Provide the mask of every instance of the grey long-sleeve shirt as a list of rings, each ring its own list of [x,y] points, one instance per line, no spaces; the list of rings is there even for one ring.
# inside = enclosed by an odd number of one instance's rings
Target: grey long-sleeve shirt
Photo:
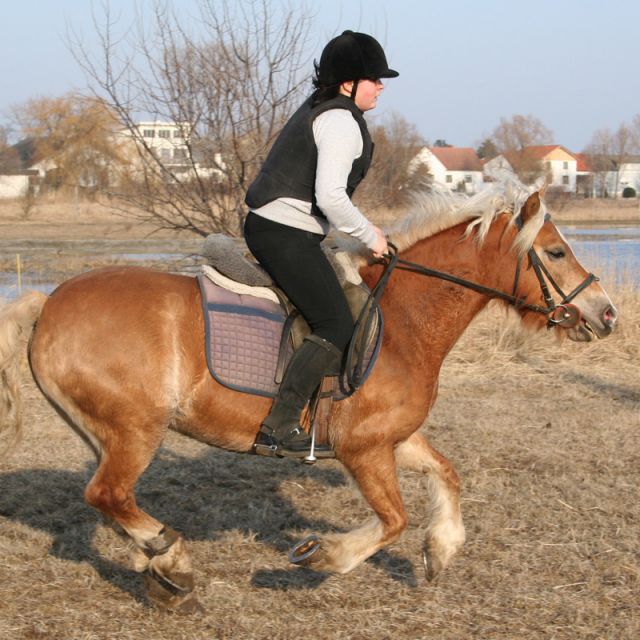
[[[253,209],[254,213],[266,218],[283,224],[315,233],[324,234],[328,233],[330,225],[357,238],[371,249],[375,244],[376,236],[373,226],[352,202],[346,191],[348,177],[354,161],[362,155],[363,145],[358,124],[349,111],[342,109],[332,109],[319,115],[313,122],[313,133],[318,153],[315,189],[316,202],[327,220],[311,215],[311,203],[293,198],[279,198],[261,207]]]

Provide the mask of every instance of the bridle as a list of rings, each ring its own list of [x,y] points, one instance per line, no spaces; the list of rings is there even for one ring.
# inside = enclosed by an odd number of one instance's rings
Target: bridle
[[[539,311],[547,316],[547,327],[560,326],[566,328],[572,328],[578,325],[581,320],[581,314],[579,308],[570,302],[580,293],[594,282],[600,281],[598,277],[591,273],[575,288],[568,295],[563,292],[535,251],[532,247],[527,254],[531,265],[538,280],[547,307],[540,307],[536,305],[519,305],[514,303],[515,308],[530,308],[535,311]],[[522,258],[519,258],[516,269],[516,275],[513,292],[515,298],[521,266]],[[557,305],[549,290],[547,280],[562,299]]]
[[[599,278],[590,272],[584,280],[567,295],[557,283],[532,246],[527,253],[529,263],[533,269],[539,283],[543,297],[547,307],[541,308],[540,312],[547,316],[547,327],[560,326],[566,328],[573,328],[581,322],[581,314],[579,308],[571,302],[577,295],[593,283],[599,281]],[[519,256],[516,268],[516,272],[512,294],[515,298],[522,264],[522,256]],[[556,304],[549,290],[547,281],[561,298],[560,303]],[[516,227],[521,230],[523,225],[521,215],[515,218]],[[544,217],[545,222],[550,221],[550,216],[547,212]]]
[[[372,292],[375,298],[376,290],[381,283],[386,284],[391,271],[395,269],[405,270],[450,282],[489,296],[504,300],[518,310],[523,309],[543,314],[547,317],[547,327],[560,326],[566,328],[572,328],[578,325],[581,320],[581,314],[577,306],[571,303],[575,297],[594,282],[600,281],[592,272],[576,287],[566,295],[541,260],[532,246],[526,254],[539,283],[546,306],[528,303],[522,298],[516,295],[522,267],[523,255],[518,258],[513,286],[511,294],[464,279],[445,272],[438,271],[398,257],[395,245],[388,243],[391,250],[385,257],[386,265],[385,272]],[[547,281],[561,298],[560,303],[556,303],[549,289]],[[522,222],[519,216],[514,220],[518,229],[522,229]],[[550,216],[546,214],[545,221],[549,220]]]
[[[546,306],[529,303],[516,295],[522,269],[523,255],[518,257],[511,294],[444,272],[402,259],[398,255],[398,249],[393,243],[388,242],[389,251],[380,261],[385,265],[380,278],[371,291],[369,302],[364,305],[355,324],[354,335],[368,335],[374,322],[382,295],[391,275],[396,269],[410,272],[450,282],[485,295],[503,300],[518,310],[524,309],[542,314],[547,317],[547,328],[558,326],[569,329],[577,326],[582,318],[579,308],[571,303],[575,297],[599,278],[591,273],[576,287],[566,295],[531,246],[527,253],[529,263],[537,278]],[[347,351],[346,366],[348,386],[353,393],[363,381],[365,349],[361,349],[357,355],[355,348],[357,340],[352,340]],[[547,283],[547,281],[561,298],[557,305]],[[522,221],[519,216],[514,220],[519,231],[522,227]],[[551,217],[546,213],[545,222]]]

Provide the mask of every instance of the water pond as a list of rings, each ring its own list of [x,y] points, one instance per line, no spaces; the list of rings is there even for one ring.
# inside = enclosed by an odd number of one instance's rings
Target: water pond
[[[561,230],[569,242],[576,255],[586,269],[592,271],[601,277],[605,289],[608,282],[613,282],[617,285],[628,284],[640,289],[640,224],[637,225],[601,226],[560,226]]]
[[[62,282],[78,273],[107,264],[146,264],[165,270],[183,272],[195,272],[202,259],[197,254],[201,244],[201,240],[162,241],[150,240],[118,241],[113,240],[52,242],[31,240],[5,241],[0,240],[0,300],[15,298],[21,289],[34,289],[49,292]],[[607,283],[628,284],[640,289],[640,224],[616,226],[592,225],[567,225],[560,228],[585,268],[600,276],[605,287]]]

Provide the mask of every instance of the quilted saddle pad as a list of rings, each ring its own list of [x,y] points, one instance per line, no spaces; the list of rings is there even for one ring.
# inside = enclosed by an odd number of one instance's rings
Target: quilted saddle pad
[[[220,383],[235,390],[268,397],[275,397],[279,387],[278,373],[288,362],[293,352],[291,341],[284,335],[286,314],[282,305],[266,298],[233,292],[215,283],[200,273],[197,278],[200,286],[205,323],[206,357],[211,375]],[[378,308],[378,320],[376,334],[365,350],[363,382],[369,374],[377,357],[382,339],[382,317]],[[334,381],[334,399],[342,399],[351,395],[346,376],[342,375]],[[280,357],[282,366],[277,366]]]

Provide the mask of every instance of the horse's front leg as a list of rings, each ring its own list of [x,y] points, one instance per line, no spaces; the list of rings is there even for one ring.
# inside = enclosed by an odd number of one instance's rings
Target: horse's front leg
[[[399,444],[396,449],[396,459],[399,467],[421,472],[426,477],[429,502],[428,529],[424,545],[424,559],[427,578],[431,581],[449,564],[452,558],[464,543],[465,533],[460,508],[460,484],[458,476],[450,462],[430,445],[422,434],[416,432],[406,440]]]
[[[353,476],[361,492],[377,515],[357,529],[345,533],[324,535],[320,537],[312,536],[295,547],[289,556],[292,562],[305,565],[317,570],[346,573],[361,563],[382,548],[397,539],[407,524],[407,517],[399,489],[393,448],[391,444],[385,443],[371,449],[361,450],[356,453],[339,451],[339,458]]]

